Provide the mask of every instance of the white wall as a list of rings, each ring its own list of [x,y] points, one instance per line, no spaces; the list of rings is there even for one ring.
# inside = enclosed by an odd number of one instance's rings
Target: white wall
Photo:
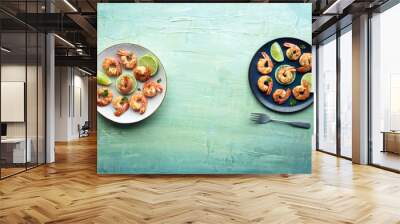
[[[68,94],[69,90],[68,91],[70,81],[69,80],[68,71],[69,71],[67,67],[56,67],[55,70],[55,111],[54,115],[55,119],[55,141],[68,141],[68,118],[69,114],[68,110],[69,106],[68,102],[69,98]]]
[[[56,67],[55,76],[55,131],[55,141],[68,141],[76,139],[79,137],[78,129],[78,125],[83,125],[84,122],[88,120],[88,78],[78,70],[70,67]]]
[[[74,96],[72,96],[74,100],[74,108],[71,108],[72,111],[71,128],[72,126],[71,133],[72,138],[77,138],[79,137],[78,128],[77,128],[79,124],[83,125],[85,121],[88,121],[88,78],[83,76],[82,77],[80,72],[79,75],[74,74],[74,93],[73,91]]]
[[[1,66],[1,81],[12,81],[25,82],[26,68],[29,75],[36,74],[36,66],[29,66],[25,67],[25,65],[15,64],[5,64]],[[8,137],[25,137],[25,122],[8,122],[7,133]],[[27,107],[36,108],[36,88],[27,88]],[[28,122],[34,122],[28,124],[28,129],[32,126],[32,130],[35,130],[35,138],[36,136],[36,123],[37,117],[36,113],[27,113]],[[32,80],[28,76],[29,86],[36,86],[36,80]],[[28,130],[28,137],[31,132]],[[6,110],[6,108],[2,108],[2,110]]]

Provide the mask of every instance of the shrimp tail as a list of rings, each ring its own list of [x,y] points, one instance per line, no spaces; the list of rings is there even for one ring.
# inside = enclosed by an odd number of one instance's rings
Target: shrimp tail
[[[122,106],[115,110],[117,111],[114,112],[115,116],[120,116],[129,109],[129,105],[128,103],[124,103]]]
[[[302,66],[300,67],[299,67],[295,70],[302,73],[304,73],[310,71],[310,66]]]
[[[163,87],[161,85],[157,85],[157,89],[156,87],[157,91],[158,92],[162,92],[163,91]]]
[[[309,89],[310,88],[310,84],[307,80],[303,80],[302,79],[301,84],[304,88]]]
[[[292,47],[294,44],[287,42],[286,41],[283,45],[288,48]]]
[[[270,95],[272,91],[273,87],[273,83],[271,80],[268,84],[268,89],[266,93],[266,95]]]
[[[118,50],[117,54],[120,56],[128,56],[129,54],[130,53],[125,50],[121,49],[119,50]]]
[[[291,95],[291,90],[289,87],[286,91],[285,97],[279,100],[278,99],[278,104],[283,104]]]

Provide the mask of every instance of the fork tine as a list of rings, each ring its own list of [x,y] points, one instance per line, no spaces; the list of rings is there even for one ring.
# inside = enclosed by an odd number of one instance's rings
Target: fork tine
[[[255,121],[261,120],[258,118],[250,118],[250,120]]]
[[[256,121],[261,120],[263,119],[259,117],[251,117],[250,120]]]
[[[262,116],[256,115],[251,115],[250,118],[260,118]]]
[[[252,114],[249,116],[254,117],[263,117],[263,115],[261,114]]]
[[[253,113],[253,116],[263,117],[267,116],[265,114],[261,113]]]
[[[260,117],[258,118],[251,118],[252,121],[258,122],[262,123],[266,121],[264,118]]]

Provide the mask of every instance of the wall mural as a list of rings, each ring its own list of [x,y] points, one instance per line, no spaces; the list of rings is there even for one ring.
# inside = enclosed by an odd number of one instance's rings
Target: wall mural
[[[168,174],[311,173],[311,144],[314,94],[311,66],[311,4],[116,4],[109,4],[98,4],[98,60],[97,64],[98,156],[97,171],[101,174]]]

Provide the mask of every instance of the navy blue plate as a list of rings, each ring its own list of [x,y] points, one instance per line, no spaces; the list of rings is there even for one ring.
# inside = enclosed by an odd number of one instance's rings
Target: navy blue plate
[[[292,43],[298,45],[301,49],[302,53],[311,53],[311,45],[304,41],[296,38],[285,37],[272,40],[265,44],[256,52],[251,61],[249,69],[249,81],[250,87],[254,95],[259,102],[267,108],[276,112],[289,113],[297,112],[304,109],[308,107],[313,103],[314,99],[314,95],[312,92],[307,100],[303,101],[296,100],[295,105],[290,105],[291,99],[295,100],[293,93],[290,97],[285,103],[279,105],[274,102],[272,98],[272,94],[275,90],[280,88],[285,90],[289,87],[292,91],[295,86],[300,85],[303,74],[304,73],[296,72],[296,77],[294,81],[289,85],[283,85],[277,82],[275,78],[275,71],[279,66],[284,64],[289,65],[296,67],[301,67],[298,61],[290,61],[286,56],[286,52],[287,48],[282,45],[286,42]],[[273,88],[272,93],[268,96],[264,93],[259,90],[257,84],[258,79],[261,75],[257,69],[257,64],[258,60],[262,57],[261,52],[265,51],[269,55],[271,59],[274,63],[274,67],[272,71],[269,75],[273,81]],[[284,62],[276,62],[272,57],[270,51],[271,46],[274,42],[278,43],[282,49],[284,56]]]

